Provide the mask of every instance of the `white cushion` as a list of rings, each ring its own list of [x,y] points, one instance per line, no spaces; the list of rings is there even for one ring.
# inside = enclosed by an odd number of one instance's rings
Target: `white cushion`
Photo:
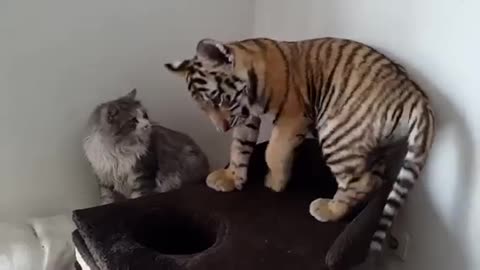
[[[71,234],[74,229],[74,225],[69,214],[43,218],[35,218],[23,223],[14,223],[0,222],[0,270],[74,270],[75,257]]]

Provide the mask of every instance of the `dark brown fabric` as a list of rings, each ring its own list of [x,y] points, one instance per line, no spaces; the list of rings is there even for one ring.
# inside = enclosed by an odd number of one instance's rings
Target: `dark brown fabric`
[[[263,187],[263,180],[267,169],[264,159],[265,143],[257,146],[250,162],[249,181],[242,192],[221,193],[211,190],[204,185],[187,186],[177,191],[99,207],[74,211],[73,218],[79,233],[92,257],[100,269],[178,269],[193,270],[296,269],[328,269],[325,259],[328,253],[328,264],[334,269],[363,261],[368,243],[379,218],[375,214],[372,219],[370,212],[377,213],[383,206],[379,203],[371,204],[369,212],[358,216],[350,226],[349,222],[357,213],[352,213],[351,218],[335,223],[320,223],[308,214],[309,202],[318,197],[332,197],[336,189],[336,183],[321,158],[321,152],[315,140],[308,140],[298,148],[292,171],[292,179],[285,192],[275,193]],[[349,236],[361,232],[371,234],[361,238]],[[351,246],[350,241],[358,241],[362,242]]]

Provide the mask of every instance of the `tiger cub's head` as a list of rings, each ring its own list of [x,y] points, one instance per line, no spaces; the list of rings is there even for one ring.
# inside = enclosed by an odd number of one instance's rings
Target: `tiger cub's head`
[[[220,42],[209,39],[203,39],[198,43],[195,56],[193,58],[165,64],[165,67],[172,72],[182,76],[186,80],[190,94],[200,107],[208,116],[218,130],[224,132],[236,126],[241,124],[250,116],[250,112],[246,96],[248,85],[248,76],[245,75],[242,69],[235,66],[236,60],[232,48]]]

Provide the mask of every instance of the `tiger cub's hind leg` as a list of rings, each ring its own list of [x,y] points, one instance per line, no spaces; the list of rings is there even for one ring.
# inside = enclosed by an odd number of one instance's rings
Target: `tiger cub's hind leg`
[[[310,207],[310,214],[318,220],[323,222],[338,221],[350,212],[356,205],[364,200],[370,193],[373,190],[378,186],[378,177],[367,171],[360,177],[356,178],[348,184],[344,185],[339,184],[338,190],[332,199],[320,198],[311,202]]]
[[[330,152],[326,150],[326,162],[335,177],[338,184],[337,191],[332,199],[320,198],[311,202],[309,211],[311,215],[321,222],[337,221],[346,216],[356,205],[365,200],[370,193],[380,184],[381,179],[378,172],[383,172],[382,167],[372,168],[368,168],[367,163],[368,152],[365,147],[357,147],[349,145],[343,152],[339,149],[347,146],[341,146],[337,149],[334,149]]]

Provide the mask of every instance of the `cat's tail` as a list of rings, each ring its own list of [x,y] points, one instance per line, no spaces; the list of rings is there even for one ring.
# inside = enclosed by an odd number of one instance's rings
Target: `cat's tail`
[[[188,148],[186,152],[185,158],[186,160],[185,165],[188,166],[188,172],[187,181],[194,183],[204,182],[210,172],[211,167],[208,159],[206,155],[199,146],[192,141],[192,144],[187,147]]]

